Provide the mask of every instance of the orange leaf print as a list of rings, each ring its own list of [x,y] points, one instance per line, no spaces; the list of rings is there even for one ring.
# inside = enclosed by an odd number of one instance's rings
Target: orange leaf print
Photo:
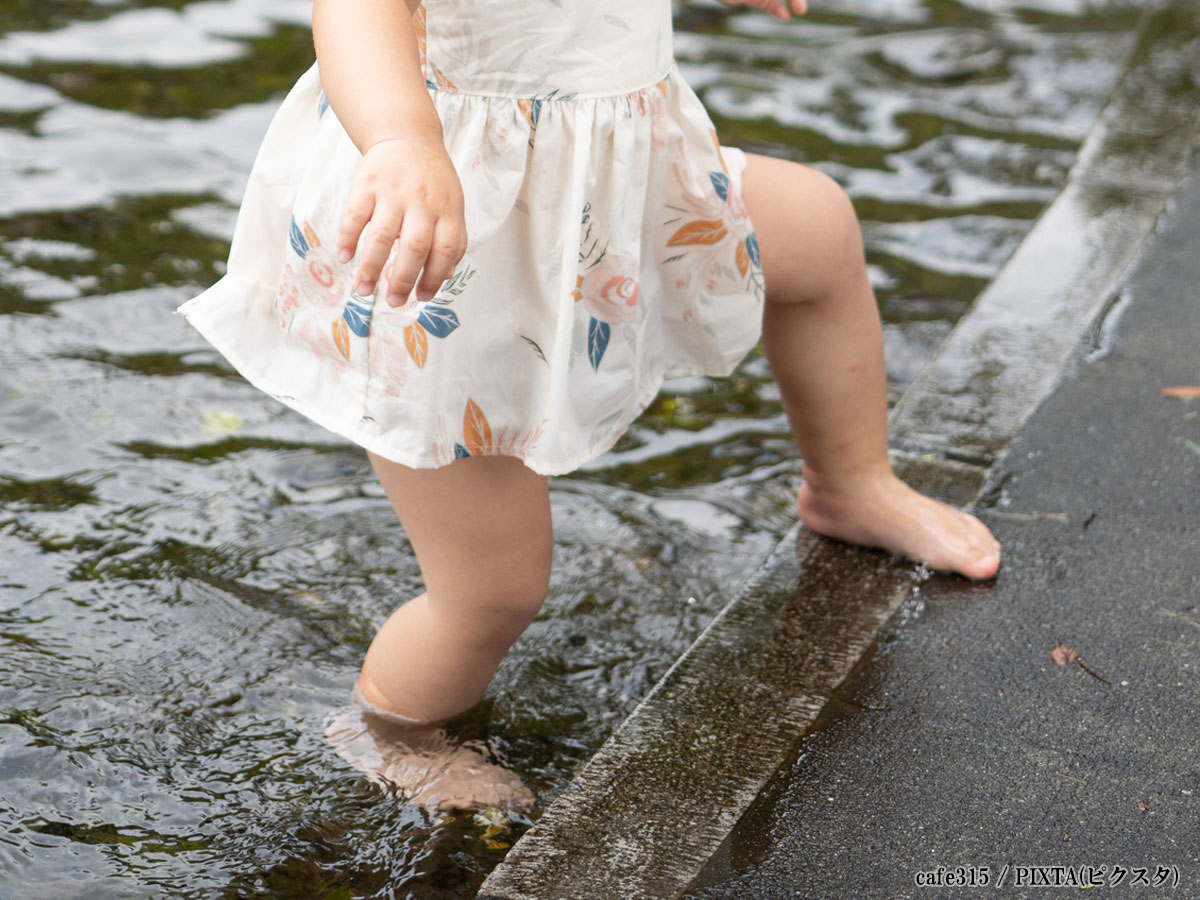
[[[347,325],[344,319],[339,319],[332,324],[332,333],[334,342],[345,359],[350,360],[349,334]]]
[[[422,58],[426,56],[427,31],[426,22],[426,12],[424,3],[420,3],[412,18],[412,23],[418,46],[419,54]]]
[[[440,90],[454,93],[458,93],[458,88],[435,64],[427,61],[427,65],[434,75],[434,80]]]
[[[419,368],[423,368],[427,358],[428,348],[428,340],[426,331],[422,325],[418,323],[404,327],[405,344],[411,357]]]
[[[490,427],[486,417],[478,405],[468,397],[464,419],[464,440],[467,448],[472,455],[481,455],[487,453],[491,449],[492,437]]]
[[[740,273],[743,277],[747,275],[750,263],[749,255],[744,242],[739,241],[736,245],[735,257],[737,266]]]
[[[308,242],[310,247],[318,247],[321,243],[316,233],[306,218],[303,231],[305,237]]]
[[[715,244],[725,237],[727,232],[722,222],[698,220],[689,223],[678,230],[667,242],[668,246],[675,246],[699,244]]]

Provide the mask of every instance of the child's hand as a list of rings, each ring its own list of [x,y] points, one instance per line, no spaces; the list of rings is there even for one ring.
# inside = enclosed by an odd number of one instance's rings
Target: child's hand
[[[720,0],[727,5],[751,5],[771,14],[782,21],[788,21],[791,14],[804,15],[808,9],[806,0],[778,0]]]
[[[362,295],[371,295],[395,244],[399,243],[387,286],[387,302],[392,306],[404,306],[415,283],[419,300],[428,300],[451,274],[466,250],[467,238],[464,217],[464,199],[458,175],[440,140],[440,133],[436,138],[415,137],[382,140],[368,147],[352,182],[338,241],[339,257],[344,263],[352,259],[363,231],[369,225],[356,280],[356,291]]]

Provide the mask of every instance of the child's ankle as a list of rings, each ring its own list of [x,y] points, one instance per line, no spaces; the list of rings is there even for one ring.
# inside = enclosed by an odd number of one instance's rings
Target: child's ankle
[[[366,672],[362,672],[356,680],[351,691],[351,702],[378,716],[400,724],[411,725],[431,724],[434,720],[418,716],[411,711],[398,709],[382,692]]]
[[[886,458],[882,463],[837,472],[825,473],[819,471],[806,460],[802,465],[803,488],[811,500],[821,503],[835,503],[841,500],[851,499],[877,488],[895,477]]]

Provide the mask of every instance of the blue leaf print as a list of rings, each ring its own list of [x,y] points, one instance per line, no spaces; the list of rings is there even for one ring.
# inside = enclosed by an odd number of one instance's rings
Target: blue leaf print
[[[727,201],[730,182],[728,176],[721,172],[714,171],[709,173],[713,185],[722,202]]]
[[[535,98],[531,100],[530,121],[531,119],[531,129],[536,129],[538,122],[542,101],[543,100]]]
[[[309,246],[307,240],[298,225],[294,217],[292,217],[289,232],[290,242],[293,249],[302,259],[305,258],[309,250]]]
[[[329,101],[324,91],[322,91],[319,98],[318,105],[318,110],[317,112],[318,118],[322,117],[329,108]]]
[[[470,452],[461,444],[456,442],[454,446],[454,451],[455,459],[465,458],[471,456]]]
[[[356,294],[352,294],[347,303],[343,313],[343,318],[351,332],[359,337],[367,337],[369,332],[369,323],[371,315],[371,308],[368,303]]]
[[[598,367],[609,341],[611,333],[611,328],[609,324],[592,317],[589,322],[588,333],[588,355],[593,368],[598,371]]]
[[[755,232],[751,232],[745,240],[745,245],[751,260],[755,266],[760,266],[760,260],[758,243]]]
[[[441,307],[435,307],[427,305],[420,314],[417,321],[430,333],[440,338],[444,338],[459,326],[459,321],[454,311]]]

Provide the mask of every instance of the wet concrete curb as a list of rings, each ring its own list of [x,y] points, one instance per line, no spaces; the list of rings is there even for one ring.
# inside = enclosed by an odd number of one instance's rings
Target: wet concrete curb
[[[485,881],[478,896],[508,900],[669,900],[683,893],[873,641],[878,630],[917,586],[918,573],[888,557],[818,538],[796,525],[750,581],[722,610]],[[1126,71],[1082,149],[1065,187],[894,409],[890,422],[896,470],[918,488],[964,506],[975,503],[991,465],[1000,458],[1055,382],[1079,341],[1112,304],[1123,276],[1139,252],[1180,180],[1200,134],[1200,69],[1192,49],[1199,38],[1195,3],[1154,3],[1144,14]]]

